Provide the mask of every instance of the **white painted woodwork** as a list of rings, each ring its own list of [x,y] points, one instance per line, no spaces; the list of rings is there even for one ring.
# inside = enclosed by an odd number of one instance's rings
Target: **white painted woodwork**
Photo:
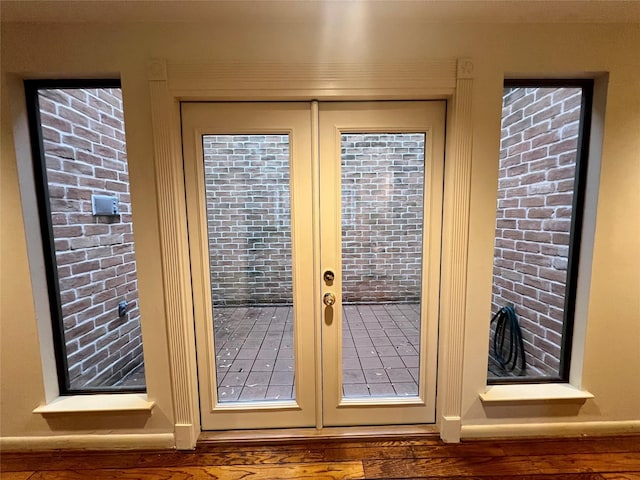
[[[154,62],[149,65],[148,73],[152,110],[152,123],[154,135],[154,146],[161,241],[165,307],[167,314],[167,331],[169,347],[175,422],[176,447],[180,449],[194,448],[200,429],[197,405],[198,396],[195,361],[195,340],[193,336],[190,273],[186,227],[186,210],[183,191],[184,187],[180,148],[179,123],[176,109],[178,105],[176,99],[171,96],[167,87],[165,62]]]
[[[148,400],[146,394],[96,394],[92,395],[83,395],[61,396],[52,401],[40,406],[33,410],[33,413],[38,413],[43,415],[52,414],[88,413],[123,412],[145,412],[150,413],[154,406],[155,402]]]
[[[502,402],[516,403],[570,400],[577,401],[582,401],[595,397],[591,393],[577,388],[567,383],[544,383],[540,384],[528,384],[494,385],[488,386],[484,392],[480,393],[480,397],[483,403],[504,403]]]
[[[458,442],[460,438],[464,350],[466,313],[466,290],[468,259],[469,216],[471,181],[472,142],[473,138],[472,123],[472,110],[473,65],[470,59],[461,59],[458,63],[456,91],[453,100],[451,142],[448,146],[445,176],[445,188],[442,261],[443,269],[442,280],[440,321],[443,337],[439,377],[441,381],[439,385],[441,393],[441,436],[445,442]]]

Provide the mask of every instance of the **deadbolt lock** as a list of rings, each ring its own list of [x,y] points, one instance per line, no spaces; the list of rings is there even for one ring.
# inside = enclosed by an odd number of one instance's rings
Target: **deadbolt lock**
[[[328,271],[325,271],[323,277],[325,282],[329,284],[330,284],[334,281],[335,277],[334,273],[330,270],[326,270]]]
[[[335,304],[336,300],[336,298],[334,294],[330,292],[328,292],[324,294],[323,299],[323,303],[327,306],[331,306]]]

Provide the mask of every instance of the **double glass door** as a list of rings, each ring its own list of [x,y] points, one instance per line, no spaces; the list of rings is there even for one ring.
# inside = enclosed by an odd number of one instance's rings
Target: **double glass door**
[[[186,103],[182,105],[183,143],[202,425],[203,430],[225,429],[427,423],[435,421],[435,402],[445,106],[444,102],[294,102],[286,103]]]

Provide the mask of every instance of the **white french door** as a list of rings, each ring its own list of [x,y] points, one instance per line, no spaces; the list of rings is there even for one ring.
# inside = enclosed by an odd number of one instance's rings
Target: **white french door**
[[[435,405],[445,106],[444,102],[286,102],[280,103],[186,103],[182,105],[183,142],[202,425],[203,430],[220,429],[426,423],[435,422]]]

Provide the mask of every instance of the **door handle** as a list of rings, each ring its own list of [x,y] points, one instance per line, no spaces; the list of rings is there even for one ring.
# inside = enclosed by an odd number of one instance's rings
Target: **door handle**
[[[327,306],[332,306],[336,303],[336,298],[334,294],[330,292],[328,292],[324,294],[323,299],[323,303]]]

